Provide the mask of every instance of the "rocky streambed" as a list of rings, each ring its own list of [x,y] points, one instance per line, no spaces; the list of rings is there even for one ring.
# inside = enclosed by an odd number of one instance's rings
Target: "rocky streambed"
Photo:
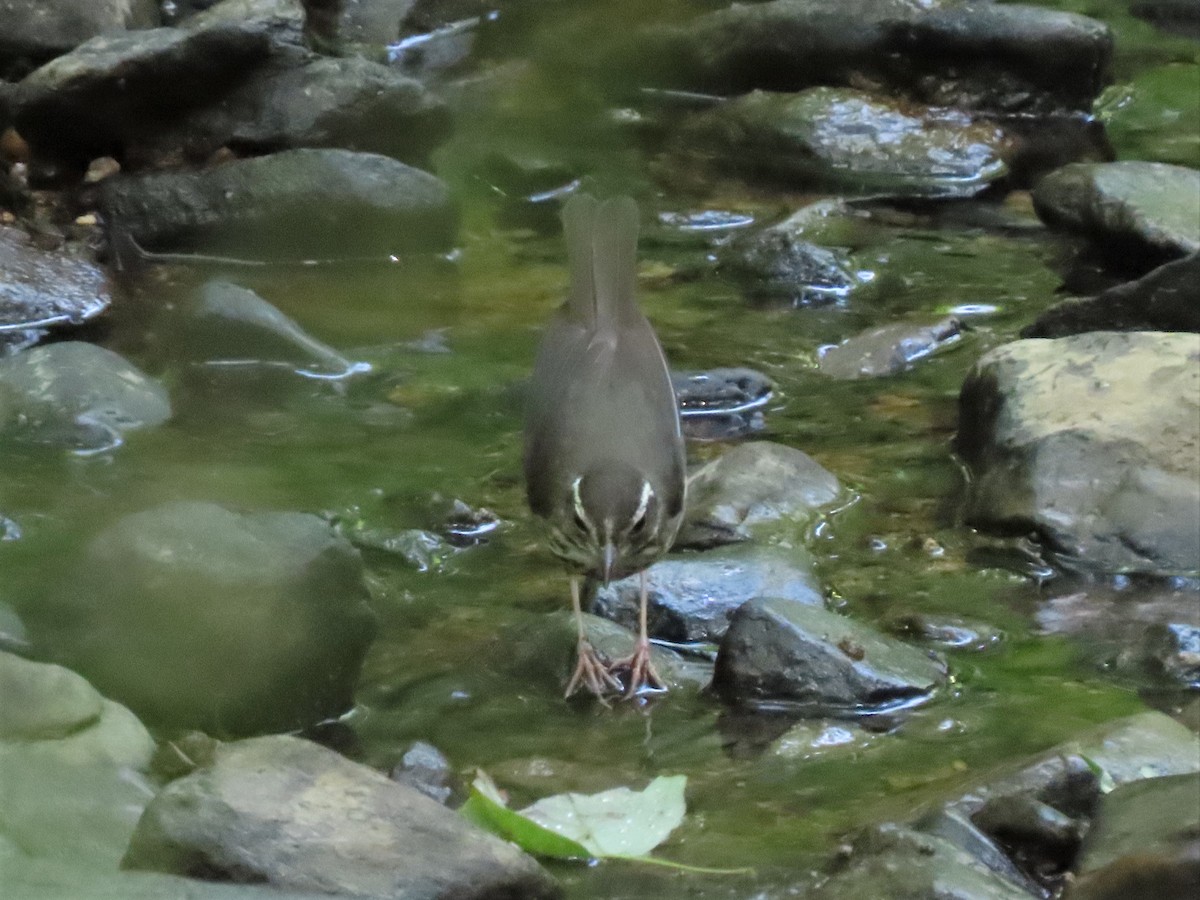
[[[1194,896],[1200,783],[1200,162],[1197,42],[1172,4],[1055,5],[777,0],[739,5],[680,1],[649,10],[616,3],[226,0],[210,2],[12,0],[0,6],[0,838],[5,897],[65,897],[1035,897]],[[655,661],[671,692],[610,708],[560,698],[575,646],[564,578],[529,521],[517,479],[522,392],[540,327],[566,287],[558,205],[578,189],[635,195],[642,211],[640,294],[670,356],[689,448],[690,506],[675,551],[647,573]],[[725,874],[674,871],[631,862],[555,863],[484,831],[456,812],[478,767],[519,802],[688,775],[687,814],[661,856]],[[615,657],[632,645],[637,579],[588,587],[596,644]]]

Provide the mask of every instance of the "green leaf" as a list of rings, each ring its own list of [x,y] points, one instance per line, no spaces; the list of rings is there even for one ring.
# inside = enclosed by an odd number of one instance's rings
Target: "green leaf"
[[[691,873],[732,875],[753,874],[753,868],[724,869],[695,866],[645,855],[665,839],[682,820],[685,812],[684,794],[686,776],[658,777],[641,793],[623,787],[593,795],[567,794],[546,798],[520,813],[508,809],[506,800],[491,778],[481,770],[477,771],[471,794],[459,811],[473,823],[516,844],[526,851],[540,856],[563,859],[609,858],[634,863],[657,865]]]
[[[595,857],[641,857],[660,845],[682,821],[686,810],[684,796],[686,775],[657,777],[641,792],[622,787],[591,795],[571,793],[544,798],[521,812],[525,816],[551,831],[583,846]]]
[[[540,856],[563,859],[588,859],[592,855],[586,847],[543,826],[508,808],[503,797],[489,776],[478,770],[470,795],[459,811],[462,815],[480,827],[514,843],[526,851]]]

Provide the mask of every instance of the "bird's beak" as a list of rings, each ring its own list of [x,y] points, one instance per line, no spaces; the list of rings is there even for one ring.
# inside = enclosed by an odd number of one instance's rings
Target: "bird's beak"
[[[612,579],[617,553],[616,546],[610,541],[606,541],[603,552],[603,581],[606,586]]]

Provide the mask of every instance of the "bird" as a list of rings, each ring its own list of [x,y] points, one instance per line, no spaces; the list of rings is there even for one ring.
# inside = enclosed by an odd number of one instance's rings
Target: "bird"
[[[532,512],[544,522],[549,548],[570,569],[570,589],[578,636],[578,660],[565,692],[569,698],[582,684],[604,703],[606,693],[624,691],[627,698],[667,688],[652,663],[647,628],[647,589],[645,569],[668,551],[683,519],[686,488],[686,461],[678,407],[665,356],[652,326],[638,306],[635,294],[639,218],[637,204],[628,197],[600,201],[582,192],[569,198],[561,210],[570,272],[569,294],[548,325],[535,361],[526,410],[523,463],[528,502]],[[639,634],[630,656],[609,663],[598,653],[588,639],[581,609],[581,580],[586,575],[605,583],[640,572]]]

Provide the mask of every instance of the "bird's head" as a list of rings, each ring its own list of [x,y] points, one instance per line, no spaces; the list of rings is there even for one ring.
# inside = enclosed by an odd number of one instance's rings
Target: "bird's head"
[[[588,470],[573,477],[560,505],[553,512],[550,521],[553,550],[561,557],[606,583],[642,569],[665,551],[664,518],[663,505],[651,482],[633,466],[616,461],[592,465]]]

